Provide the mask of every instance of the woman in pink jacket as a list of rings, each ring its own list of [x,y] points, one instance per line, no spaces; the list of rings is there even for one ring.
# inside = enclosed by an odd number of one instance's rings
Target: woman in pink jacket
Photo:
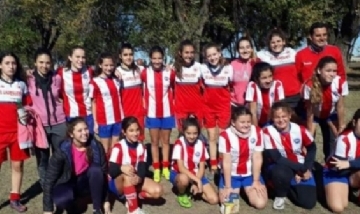
[[[231,64],[234,70],[233,90],[232,95],[232,106],[245,105],[245,94],[248,82],[250,81],[251,73],[253,65],[260,60],[256,57],[253,44],[249,37],[241,37],[237,43],[237,50],[239,54],[239,58],[232,61]]]
[[[66,135],[66,122],[62,102],[59,96],[59,92],[61,85],[61,79],[59,75],[55,74],[52,69],[52,60],[51,54],[48,50],[38,49],[35,54],[35,70],[28,78],[28,82],[29,92],[33,102],[32,108],[40,117],[43,125],[50,145],[53,151],[59,148],[59,144],[63,141]],[[46,149],[35,147],[35,152],[37,161],[39,177],[40,177],[40,184],[43,185],[45,173],[47,168],[50,155],[50,148]]]

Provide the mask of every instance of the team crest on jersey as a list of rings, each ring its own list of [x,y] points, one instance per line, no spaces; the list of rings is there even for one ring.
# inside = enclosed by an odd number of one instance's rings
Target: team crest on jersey
[[[200,155],[200,152],[196,152],[195,155],[196,157],[200,157],[201,153]]]
[[[274,97],[274,92],[271,92],[270,95],[272,97]]]
[[[81,76],[85,79],[88,79],[88,75],[85,73]]]
[[[169,78],[168,77],[164,77],[165,82],[166,81],[169,81]]]
[[[255,138],[251,138],[250,141],[253,145],[256,141],[256,139]]]
[[[301,143],[300,142],[300,139],[296,138],[295,140],[294,138],[294,143],[297,144]]]

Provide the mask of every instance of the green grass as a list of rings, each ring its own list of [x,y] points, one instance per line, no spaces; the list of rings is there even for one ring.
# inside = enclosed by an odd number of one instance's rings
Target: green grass
[[[186,209],[182,208],[177,204],[175,196],[172,192],[170,183],[166,181],[161,181],[165,191],[163,196],[165,200],[165,204],[160,206],[148,205],[144,205],[144,210],[150,213],[179,214],[190,214],[194,213],[203,214],[212,214],[218,213],[218,206],[212,206],[200,201],[196,201],[191,209]],[[36,182],[38,178],[34,156],[25,163],[25,173],[22,190],[24,191],[28,190],[26,195],[24,195],[27,200],[28,212],[26,213],[34,214],[38,214],[42,213],[42,194],[33,197],[35,190],[29,188]],[[318,214],[325,213],[330,213],[327,209],[323,207],[318,203],[316,207],[313,210],[309,211],[299,208],[288,202],[284,211],[274,211],[272,208],[272,200],[269,200],[267,208],[261,211],[256,210],[250,207],[242,200],[241,203],[241,213],[251,214],[258,213],[286,213],[290,214],[299,213],[314,213]],[[0,177],[1,182],[0,191],[0,214],[9,214],[16,213],[7,206],[9,191],[11,186],[10,177],[11,175],[9,167],[9,163],[5,163],[2,167]],[[346,116],[347,120],[351,118],[356,109],[360,107],[360,92],[356,91],[351,91],[350,95],[346,99]],[[322,154],[322,145],[320,136],[320,130],[318,130],[316,141],[318,145],[318,152],[317,159],[320,163],[323,157]],[[115,214],[122,213],[126,213],[126,210],[123,204],[116,201],[113,212]],[[359,213],[360,209],[357,205],[351,203],[345,213]],[[173,130],[171,140],[174,141],[178,134],[176,131]],[[91,213],[91,205],[89,205],[87,213]]]

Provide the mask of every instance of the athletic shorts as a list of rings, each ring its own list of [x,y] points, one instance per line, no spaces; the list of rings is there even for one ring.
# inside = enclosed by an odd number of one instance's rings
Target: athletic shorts
[[[99,125],[98,128],[98,136],[101,138],[110,138],[114,136],[116,137],[116,136],[120,137],[121,129],[121,123],[113,123],[115,124],[105,125]]]
[[[179,173],[175,172],[176,171],[171,170],[170,175],[170,182],[174,185],[172,186],[176,186],[176,178]],[[209,184],[209,183],[208,179],[203,176],[201,179],[202,185],[204,185]]]
[[[348,176],[340,175],[335,171],[327,169],[324,169],[323,172],[323,182],[324,186],[325,186],[331,183],[336,182],[340,183],[349,184],[349,178]]]
[[[0,136],[0,164],[8,160],[7,151],[8,148],[9,150],[10,160],[13,161],[23,161],[29,158],[30,154],[29,149],[20,149],[18,138],[18,134],[16,133],[1,133]]]
[[[230,109],[229,107],[229,112],[228,110],[227,112],[225,108],[224,111],[218,112],[205,112],[204,114],[203,121],[205,128],[214,128],[217,126],[221,129],[227,129],[225,128],[229,127],[231,114]]]
[[[119,198],[119,199],[123,199],[125,198],[124,194],[120,194],[117,189],[115,184],[115,180],[114,179],[110,179],[108,182],[108,187],[109,191]]]
[[[88,115],[85,117],[84,118],[88,127],[89,131],[90,134],[94,134],[94,119],[92,114],[90,115]],[[66,121],[69,122],[75,118],[76,117],[66,117]]]
[[[183,121],[189,117],[189,115],[194,115],[197,119],[201,128],[203,125],[203,114],[201,112],[193,113],[189,112],[185,112],[183,113],[176,113],[175,115],[176,121],[176,125],[178,130],[182,130],[182,127]]]
[[[246,177],[238,176],[231,176],[231,188],[235,189],[240,188],[244,188],[252,185],[253,183],[253,176],[251,175],[249,176],[244,176]],[[219,184],[219,188],[222,189],[225,187],[224,175],[222,173],[220,176]],[[260,180],[261,184],[265,184],[265,183],[262,177],[260,175]]]
[[[169,116],[171,117],[157,118],[151,118],[147,117],[145,123],[145,127],[149,129],[171,129],[175,128],[175,117],[173,116]]]

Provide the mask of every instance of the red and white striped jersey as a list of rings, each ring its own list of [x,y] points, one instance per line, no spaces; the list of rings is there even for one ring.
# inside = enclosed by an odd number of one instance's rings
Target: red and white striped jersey
[[[93,71],[90,67],[88,68],[84,68],[80,71],[72,71],[71,69],[61,67],[56,71],[61,76],[62,82],[62,89],[61,93],[63,100],[64,112],[67,117],[75,117],[79,116],[83,117],[91,114],[91,100],[89,96],[90,86],[90,82],[93,76]]]
[[[231,99],[230,90],[230,86],[233,80],[233,66],[229,65],[224,66],[220,72],[216,75],[212,73],[206,64],[202,64],[201,69],[204,87],[205,88],[204,93],[204,99],[205,107],[210,109],[213,111],[223,111],[225,106],[227,109],[230,105]]]
[[[284,99],[284,89],[281,82],[275,79],[270,89],[260,89],[260,88],[256,83],[251,81],[248,85],[247,87],[246,94],[245,98],[247,102],[256,102],[257,104],[257,115],[258,123],[260,124],[264,124],[269,121],[269,112],[272,105],[277,101]]]
[[[243,177],[252,175],[252,156],[254,152],[261,152],[264,150],[263,135],[263,131],[258,127],[252,125],[251,127],[250,134],[248,138],[241,138],[231,131],[231,128],[228,128],[221,133],[219,137],[219,143],[218,145],[219,149],[219,153],[227,154],[231,154],[231,176],[243,176]]]
[[[28,88],[24,82],[19,80],[15,80],[10,83],[0,79],[0,119],[1,117],[0,124],[0,133],[16,133],[18,129],[18,122],[17,103],[22,103],[22,105],[31,105],[31,98],[28,92]]]
[[[201,84],[202,86],[201,77],[201,63],[195,62],[192,66],[188,67],[182,67],[182,76],[181,80],[177,75],[175,79],[174,99],[175,113],[194,113],[198,111],[203,108],[203,100],[201,90]]]
[[[121,94],[123,109],[125,117],[137,115],[142,114],[144,114],[143,93],[143,86],[140,74],[143,69],[141,66],[138,71],[128,70],[126,70],[120,66],[116,69],[121,73],[122,79],[122,83]]]
[[[116,143],[111,150],[111,152],[109,162],[115,163],[119,165],[119,166],[126,165],[132,165],[137,171],[137,167],[140,162],[146,162],[147,158],[147,153],[145,145],[141,143],[130,143],[125,139],[123,139]]]
[[[273,125],[267,126],[264,130],[264,139],[265,149],[277,149],[283,157],[287,158],[292,161],[303,164],[304,162],[305,156],[303,152],[302,148],[310,145],[315,140],[308,130],[304,127],[294,123],[290,123],[290,131],[285,133],[280,133]]]
[[[144,69],[141,73],[141,79],[145,84],[144,88],[145,92],[144,94],[146,110],[147,110],[147,116],[150,118],[163,118],[173,116],[173,92],[172,88],[174,84],[175,78],[175,71],[166,69],[165,68],[161,71],[155,71],[150,67]]]
[[[90,90],[89,97],[93,99],[95,103],[96,118],[94,118],[96,122],[100,125],[108,125],[121,122],[124,116],[123,111],[121,100],[120,91],[121,84],[117,78],[110,78],[94,77],[90,84]]]
[[[177,165],[177,160],[182,160],[186,169],[187,169],[195,175],[198,171],[200,162],[205,162],[205,161],[210,158],[205,145],[201,140],[198,139],[195,143],[191,144],[187,143],[184,137],[180,137],[174,144],[172,155],[172,159],[173,161],[172,166],[172,170],[173,170],[178,173],[180,173],[178,163]]]
[[[349,131],[342,134],[337,138],[337,140],[334,155],[340,157],[345,158],[351,161],[355,159],[360,158],[360,139],[355,136],[353,131]]]
[[[336,105],[341,96],[347,96],[349,93],[347,80],[340,78],[340,76],[336,76],[330,85],[322,88],[322,102],[315,110],[314,115],[322,119],[325,119],[336,112]],[[304,100],[310,100],[310,96],[312,85],[312,81],[310,80],[304,84],[302,95],[303,95]]]

